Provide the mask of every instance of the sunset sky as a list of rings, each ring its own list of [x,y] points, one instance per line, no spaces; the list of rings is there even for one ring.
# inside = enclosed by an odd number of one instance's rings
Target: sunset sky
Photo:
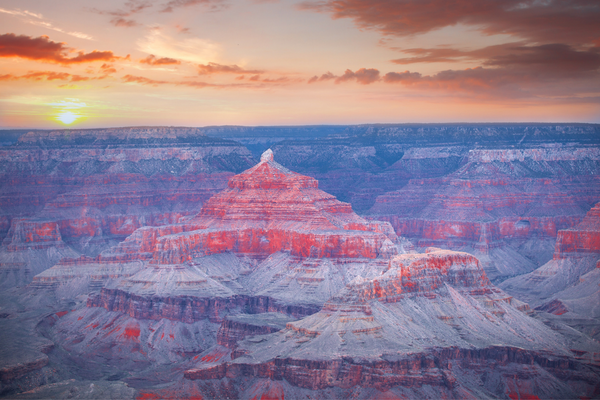
[[[103,0],[4,0],[0,1],[0,128],[86,128],[143,125],[205,126],[210,125],[274,125],[439,122],[600,122],[600,2],[596,0],[323,0],[137,0],[125,1]]]

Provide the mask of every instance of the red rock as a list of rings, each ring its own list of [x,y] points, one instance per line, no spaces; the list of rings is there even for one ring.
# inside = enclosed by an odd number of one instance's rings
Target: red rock
[[[565,305],[564,303],[559,300],[554,300],[552,301],[544,304],[535,308],[535,310],[546,312],[556,315],[561,315],[569,311],[569,310]]]
[[[240,347],[233,352],[231,361],[198,366],[185,372],[185,378],[193,380],[264,378],[276,381],[285,381],[294,386],[315,390],[330,390],[334,388],[372,388],[385,392],[395,387],[418,388],[426,386],[456,390],[466,382],[455,377],[456,372],[473,368],[495,374],[497,381],[511,380],[518,373],[520,379],[538,379],[569,380],[579,373],[581,366],[569,356],[570,352],[550,329],[519,310],[521,304],[491,285],[477,260],[469,254],[429,248],[427,254],[408,254],[396,256],[391,260],[389,270],[380,277],[367,281],[358,279],[333,298],[317,313],[298,321],[288,323],[285,329],[273,334],[247,339],[238,343]],[[548,357],[546,345],[553,343],[553,355]],[[588,381],[588,389],[595,385]]]
[[[13,219],[11,228],[7,238],[10,242],[7,247],[9,251],[17,251],[29,249],[45,249],[51,247],[64,247],[64,245],[58,225],[55,221],[34,220],[24,219]]]
[[[600,253],[600,203],[598,203],[588,212],[583,220],[579,224],[572,228],[559,231],[556,243],[555,250],[554,259],[558,259],[586,254]]]

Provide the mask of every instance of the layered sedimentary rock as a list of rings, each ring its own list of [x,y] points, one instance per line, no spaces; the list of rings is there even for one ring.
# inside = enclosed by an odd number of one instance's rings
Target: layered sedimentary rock
[[[49,268],[63,258],[75,257],[79,254],[63,242],[58,224],[54,221],[35,219],[15,218],[7,235],[0,248],[0,287],[20,286],[29,283],[35,275]]]
[[[558,232],[553,259],[531,273],[510,279],[502,284],[503,288],[513,294],[537,306],[539,310],[557,315],[562,315],[570,311],[581,316],[593,318],[600,318],[600,270],[599,266],[600,256],[600,202],[588,212],[583,220],[575,227]]]
[[[458,249],[468,249],[482,255],[489,254],[491,259],[485,269],[493,279],[530,272],[538,266],[515,254],[511,258],[521,258],[517,270],[503,267],[503,254],[496,254],[496,249],[512,247],[511,253],[519,253],[519,247],[532,237],[541,242],[553,241],[559,231],[576,225],[583,219],[587,205],[600,199],[598,171],[600,164],[600,154],[597,147],[564,147],[556,146],[548,148],[503,150],[482,149],[469,151],[464,157],[462,166],[450,175],[433,179],[412,180],[400,190],[379,196],[369,213],[378,219],[390,221],[398,234],[412,239],[421,247],[437,245]],[[537,252],[548,253],[543,245]],[[538,258],[545,258],[541,253]]]
[[[536,393],[545,397],[588,395],[598,389],[593,370],[574,360],[568,341],[529,315],[527,306],[491,285],[477,259],[468,254],[432,249],[426,254],[407,254],[394,257],[388,270],[378,278],[364,281],[360,278],[326,303],[321,311],[298,321],[288,323],[285,329],[273,334],[253,337],[240,342],[230,361],[219,362],[199,362],[196,368],[186,371],[186,378],[204,380],[253,376],[286,381],[295,386],[321,391],[333,387],[348,388],[358,386],[385,391],[399,387],[418,388],[428,385],[449,390],[455,395],[502,396],[508,388],[510,376],[503,367],[509,361],[513,372],[528,367],[533,380],[541,383],[550,378],[554,386],[541,389]],[[460,372],[462,368],[471,368],[476,364],[488,374],[493,374],[497,387],[483,387],[465,379]],[[587,360],[597,362],[599,346],[589,339],[584,345]]]
[[[219,322],[228,310],[243,307],[253,307],[254,298],[270,298],[272,311],[283,311],[302,316],[312,312],[356,276],[381,271],[389,257],[403,249],[395,244],[397,237],[388,223],[365,220],[354,213],[350,206],[319,190],[315,179],[292,172],[273,161],[273,154],[269,149],[255,167],[231,178],[226,189],[210,199],[196,216],[181,224],[140,228],[117,246],[94,259],[95,264],[112,262],[118,265],[137,262],[145,267],[134,275],[107,285],[98,298],[90,302],[90,306],[102,306],[112,311],[120,311],[139,318],[169,318],[189,322],[205,318]],[[54,272],[64,267],[64,262],[36,277],[36,282],[54,276]],[[237,256],[237,260],[228,264],[217,260],[225,253]],[[215,277],[229,275],[230,279],[213,279],[205,273],[208,268]]]
[[[600,253],[600,203],[598,203],[587,213],[583,221],[573,228],[559,231],[557,238],[554,258],[557,259],[576,256],[578,254],[596,254]]]
[[[48,248],[49,239],[36,233],[30,221],[44,222],[60,233],[62,242],[77,252],[93,257],[121,241],[140,227],[179,223],[184,217],[196,214],[205,200],[225,186],[227,181],[233,174],[252,165],[252,157],[248,150],[236,143],[206,137],[194,128],[129,128],[106,130],[46,132],[31,132],[21,137],[17,143],[1,148],[0,157],[3,161],[0,171],[0,234],[12,240],[15,233],[11,226],[31,231],[32,237],[21,237],[27,247],[40,246]]]
[[[296,319],[285,314],[277,313],[262,313],[260,314],[244,314],[232,315],[225,318],[222,323],[217,334],[217,343],[222,346],[232,349],[236,347],[238,342],[249,336],[262,335],[277,332],[285,328],[287,323]]]

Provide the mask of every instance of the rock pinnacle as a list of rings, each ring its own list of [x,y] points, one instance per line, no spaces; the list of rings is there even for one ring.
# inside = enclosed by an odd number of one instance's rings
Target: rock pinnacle
[[[261,156],[261,162],[264,162],[273,161],[273,152],[271,149],[267,149]]]

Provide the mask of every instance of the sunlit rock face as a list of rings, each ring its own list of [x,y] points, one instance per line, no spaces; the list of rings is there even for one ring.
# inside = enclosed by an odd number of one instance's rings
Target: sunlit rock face
[[[269,149],[253,168],[231,178],[226,189],[209,199],[198,214],[184,223],[139,229],[118,245],[94,258],[66,259],[35,277],[34,284],[40,286],[56,286],[66,282],[79,272],[87,275],[94,285],[106,283],[98,295],[89,296],[88,307],[101,307],[111,312],[119,312],[140,320],[168,320],[192,323],[208,319],[213,323],[222,323],[227,314],[243,312],[281,312],[298,318],[314,313],[333,295],[358,276],[370,278],[387,268],[390,257],[403,251],[389,223],[368,221],[355,214],[349,205],[318,189],[318,183],[315,179],[289,171],[273,160],[273,154]]]

